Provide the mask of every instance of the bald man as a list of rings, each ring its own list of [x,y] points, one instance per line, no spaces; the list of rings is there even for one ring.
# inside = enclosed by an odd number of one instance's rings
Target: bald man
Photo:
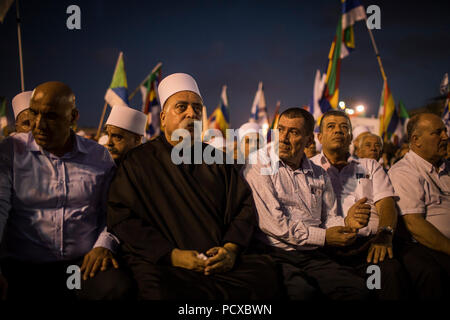
[[[445,159],[447,153],[448,137],[446,127],[439,116],[429,113],[422,113],[411,118],[407,126],[408,139],[410,143],[410,151],[389,170],[389,175],[398,198],[397,204],[400,210],[400,214],[411,237],[403,246],[400,256],[412,281],[416,297],[425,299],[450,297],[450,162]]]
[[[29,112],[33,118],[31,132],[17,134],[0,142],[0,239],[7,252],[1,262],[0,290],[4,298],[8,285],[8,299],[57,299],[74,297],[73,291],[69,291],[66,283],[68,275],[66,272],[69,265],[81,266],[82,289],[89,287],[88,278],[92,278],[101,270],[105,270],[110,266],[118,267],[113,252],[118,243],[117,239],[106,231],[105,218],[106,192],[114,165],[108,151],[93,141],[77,136],[70,128],[78,117],[78,111],[75,106],[75,96],[68,86],[60,82],[47,82],[38,86],[32,93]]]

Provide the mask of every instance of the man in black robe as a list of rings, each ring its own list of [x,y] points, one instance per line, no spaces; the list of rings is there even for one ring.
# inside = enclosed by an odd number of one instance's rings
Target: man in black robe
[[[194,121],[201,119],[203,103],[195,80],[187,74],[173,74],[162,81],[158,88],[161,105],[161,124],[164,134],[157,138],[130,151],[120,166],[110,188],[108,204],[108,228],[121,242],[125,260],[131,269],[138,286],[140,299],[265,299],[279,297],[278,281],[274,263],[268,256],[242,254],[251,239],[256,220],[255,210],[251,190],[232,165],[218,164],[194,163],[194,149],[200,147],[203,153],[207,144],[191,145],[182,152],[191,151],[190,161],[176,165],[173,160],[173,148],[181,141],[172,134],[176,129],[183,129],[193,137]]]

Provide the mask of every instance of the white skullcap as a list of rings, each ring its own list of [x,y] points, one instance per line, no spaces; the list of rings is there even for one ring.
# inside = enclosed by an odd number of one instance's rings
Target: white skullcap
[[[99,144],[104,146],[105,145],[108,143],[108,135],[104,135],[100,137],[98,141]]]
[[[176,73],[168,76],[162,80],[158,87],[158,93],[160,101],[161,108],[163,108],[165,103],[169,97],[176,93],[183,91],[190,91],[196,93],[201,98],[200,92],[196,82],[193,77],[187,74],[183,73]]]
[[[369,127],[368,129],[366,126],[358,126],[353,129],[353,140],[355,140],[359,135],[363,133],[368,132],[370,133]]]
[[[107,121],[105,125],[112,125],[129,131],[135,133],[139,135],[144,135],[147,119],[147,115],[139,111],[129,107],[121,106],[113,106]]]
[[[20,93],[14,97],[12,101],[12,105],[14,113],[15,120],[17,120],[18,115],[23,111],[29,108],[30,107],[30,103],[32,92],[33,91],[26,91],[21,93]]]
[[[239,141],[242,140],[242,139],[246,134],[256,132],[254,133],[259,133],[259,131],[261,128],[261,127],[258,123],[254,122],[246,122],[248,123],[244,123],[238,130],[238,137]]]
[[[210,146],[211,145],[217,149],[223,150],[225,148],[226,144],[226,140],[222,137],[213,137],[212,139],[207,142]]]

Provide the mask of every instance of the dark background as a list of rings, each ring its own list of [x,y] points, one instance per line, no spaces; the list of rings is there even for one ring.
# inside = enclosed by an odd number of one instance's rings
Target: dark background
[[[60,80],[70,85],[76,94],[81,126],[97,126],[104,102],[103,97],[111,81],[118,53],[123,50],[130,93],[160,60],[163,64],[163,77],[174,72],[186,72],[196,77],[209,115],[218,104],[222,85],[227,84],[232,126],[237,127],[248,120],[251,106],[259,81],[263,81],[267,106],[271,118],[277,100],[281,100],[282,109],[310,103],[316,68],[325,71],[329,49],[335,33],[341,5],[339,0],[293,1],[233,1],[227,0],[191,1],[151,1],[61,0],[45,1],[21,0],[22,30],[26,89],[30,90],[40,83],[52,80]],[[381,30],[373,30],[392,92],[397,103],[400,98],[410,110],[424,105],[432,98],[439,95],[439,86],[444,73],[450,71],[450,1],[389,1],[361,0],[365,7],[375,4],[381,7]],[[366,27],[362,21],[355,25],[356,50],[342,61],[340,98],[352,106],[362,102],[368,109],[368,115],[377,114],[382,86],[382,79]],[[0,27],[0,94],[11,100],[20,90],[19,63],[14,3]],[[81,30],[70,31],[66,27],[66,8],[73,3],[81,7]],[[139,93],[131,102],[131,106],[140,108],[141,98]]]

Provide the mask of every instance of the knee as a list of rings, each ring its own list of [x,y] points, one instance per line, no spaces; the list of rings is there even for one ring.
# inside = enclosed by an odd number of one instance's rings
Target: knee
[[[84,281],[83,282],[81,291],[78,296],[81,300],[125,300],[134,298],[136,294],[136,287],[133,279],[129,274],[120,269],[111,269],[98,273],[94,278]]]

